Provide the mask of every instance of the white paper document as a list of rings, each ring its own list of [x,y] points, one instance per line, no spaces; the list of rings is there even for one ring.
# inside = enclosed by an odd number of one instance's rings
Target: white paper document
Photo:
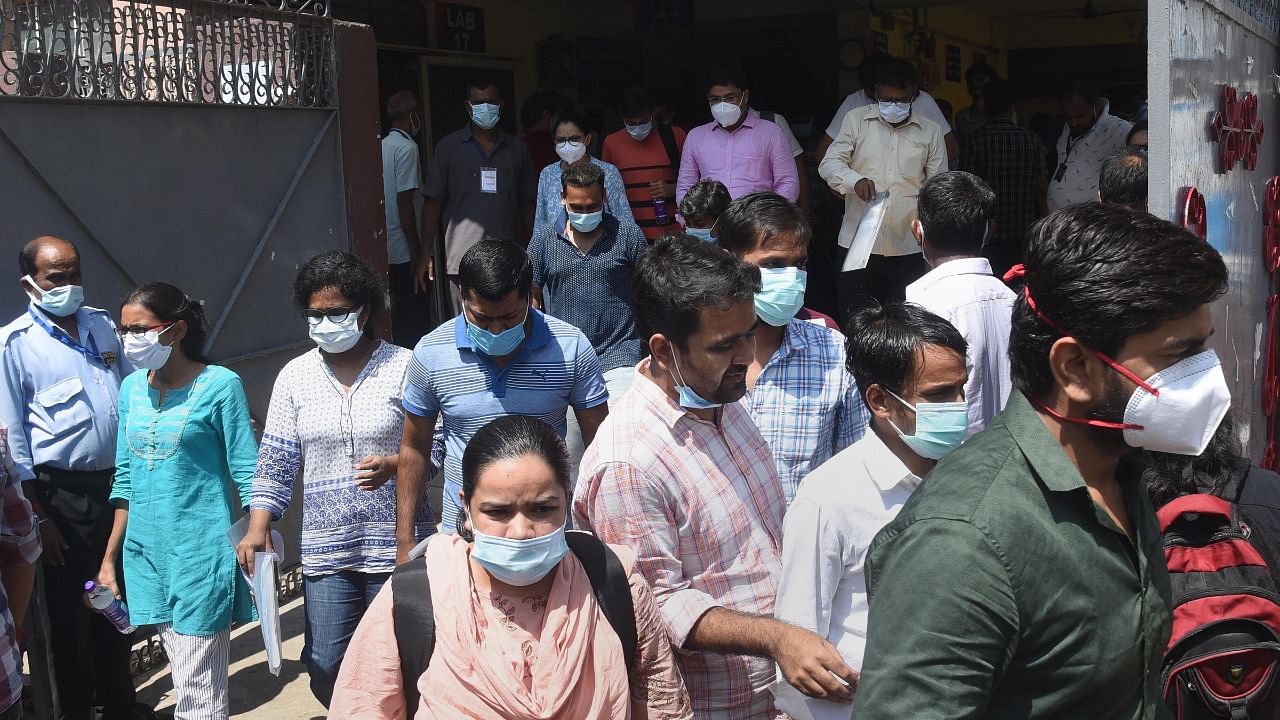
[[[882,191],[875,194],[872,199],[866,206],[842,266],[842,272],[862,269],[866,267],[876,239],[878,235],[888,208],[889,191]]]
[[[256,552],[254,562],[254,575],[250,578],[241,567],[241,572],[250,588],[258,614],[270,671],[275,676],[279,676],[281,667],[282,645],[277,589],[277,566],[284,552],[282,537],[278,531],[271,530],[271,541],[273,552]],[[236,548],[247,533],[249,516],[247,515],[228,529],[226,535],[232,547]]]

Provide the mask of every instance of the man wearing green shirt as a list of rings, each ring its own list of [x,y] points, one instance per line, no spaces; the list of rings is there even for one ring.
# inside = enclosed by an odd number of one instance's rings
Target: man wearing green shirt
[[[1206,347],[1214,328],[1209,305],[1227,289],[1227,273],[1221,258],[1210,245],[1168,222],[1121,208],[1094,204],[1065,208],[1035,225],[1030,232],[1023,289],[1014,308],[1010,350],[1015,390],[1005,410],[980,434],[940,462],[895,518],[873,541],[867,562],[871,602],[866,656],[854,710],[856,720],[958,718],[1145,720],[1167,716],[1157,685],[1170,627],[1170,592],[1157,526],[1140,477],[1147,455],[1132,448],[1199,454],[1230,403],[1217,355]]]

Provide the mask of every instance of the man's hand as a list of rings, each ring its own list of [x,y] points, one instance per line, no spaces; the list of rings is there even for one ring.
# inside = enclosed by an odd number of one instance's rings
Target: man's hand
[[[366,491],[372,491],[376,490],[386,483],[394,473],[395,465],[386,456],[378,455],[369,455],[358,462],[353,468],[358,471],[354,477],[359,488]]]
[[[254,523],[251,523],[244,539],[237,545],[236,552],[240,565],[251,578],[255,571],[255,553],[260,552],[269,552],[273,551],[270,541],[269,527],[256,527]]]
[[[819,699],[841,703],[851,703],[858,680],[858,673],[846,664],[838,650],[824,638],[808,630],[789,625],[777,641],[774,656],[788,683],[804,694]]]
[[[419,258],[412,261],[412,272],[414,288],[414,293],[422,293],[427,291],[426,281],[434,281],[434,264],[433,259],[429,254],[424,258]]]
[[[104,561],[100,567],[96,582],[108,588],[116,599],[121,599],[122,595],[119,589],[115,565],[110,561]]]
[[[659,180],[649,182],[649,189],[652,198],[675,199],[676,187],[675,183],[666,183]]]
[[[875,183],[869,178],[864,178],[855,183],[854,192],[856,196],[865,202],[870,202],[876,193]]]
[[[42,557],[47,564],[54,566],[62,566],[66,565],[62,550],[69,548],[62,535],[57,525],[49,519],[45,518],[40,521],[40,528],[43,548]]]

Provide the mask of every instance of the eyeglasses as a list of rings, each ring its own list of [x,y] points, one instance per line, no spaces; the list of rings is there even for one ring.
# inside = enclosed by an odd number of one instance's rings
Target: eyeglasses
[[[358,312],[359,308],[347,307],[336,307],[323,310],[317,309],[307,309],[302,311],[302,314],[311,325],[319,324],[326,317],[332,322],[337,323],[341,323],[346,321],[352,313]]]
[[[569,137],[558,136],[554,138],[554,143],[557,145],[569,143],[581,143],[585,140],[583,135],[574,135]]]
[[[120,327],[116,328],[117,335],[121,338],[128,336],[138,339],[143,338],[149,332],[168,328],[175,324],[176,320],[172,322],[165,323],[149,326],[142,326]]]
[[[706,98],[709,104],[713,105],[722,102],[727,102],[735,105],[740,103],[743,97],[743,93],[733,93],[721,96],[709,95]]]

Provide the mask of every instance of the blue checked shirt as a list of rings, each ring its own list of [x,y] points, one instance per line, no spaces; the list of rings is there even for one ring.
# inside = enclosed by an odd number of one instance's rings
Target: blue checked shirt
[[[743,400],[771,451],[780,476],[785,497],[789,504],[804,477],[832,456],[860,439],[867,427],[867,416],[854,379],[847,369],[843,336],[827,328],[805,320],[793,319],[787,326],[781,346],[761,372],[754,386]]]

